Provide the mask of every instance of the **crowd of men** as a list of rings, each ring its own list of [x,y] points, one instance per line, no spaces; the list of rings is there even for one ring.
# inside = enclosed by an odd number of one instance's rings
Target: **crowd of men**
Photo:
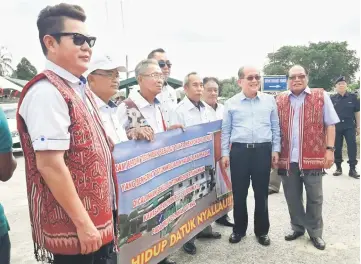
[[[17,118],[19,132],[24,153],[30,217],[35,256],[38,261],[52,262],[56,264],[101,264],[117,262],[116,245],[118,197],[117,182],[112,151],[115,144],[129,140],[154,140],[154,134],[222,119],[222,167],[230,167],[234,201],[234,225],[226,215],[217,220],[219,224],[234,228],[228,242],[238,244],[246,234],[248,224],[247,197],[251,181],[255,199],[254,232],[260,245],[270,246],[268,204],[270,173],[282,180],[284,192],[290,214],[292,231],[284,239],[288,241],[295,240],[307,231],[314,246],[322,251],[326,245],[322,237],[323,226],[322,215],[323,194],[322,189],[322,178],[324,171],[333,165],[335,155],[337,169],[334,175],[342,175],[342,138],[347,139],[350,169],[349,176],[359,178],[355,168],[357,162],[355,137],[359,132],[359,100],[347,91],[346,80],[342,77],[336,81],[338,94],[331,99],[323,89],[308,87],[308,70],[296,64],[288,72],[288,91],[275,97],[259,92],[261,78],[259,69],[249,66],[241,67],[238,72],[239,93],[228,100],[224,106],[217,101],[220,87],[218,80],[213,77],[202,78],[195,72],[188,73],[183,81],[185,97],[178,105],[175,90],[167,84],[172,65],[163,49],[154,50],[135,67],[135,74],[140,90],[132,90],[128,97],[118,105],[110,100],[119,88],[119,72],[125,68],[108,56],[91,58],[96,38],[88,35],[85,26],[86,15],[81,7],[67,4],[46,7],[40,12],[37,23],[40,41],[46,60],[46,69],[34,78],[24,87],[19,103]],[[8,181],[17,166],[11,151],[11,138],[4,115],[0,110],[0,181]],[[9,229],[2,206],[0,204],[0,263],[10,263],[10,242],[8,234]],[[183,245],[184,252],[195,255],[197,251],[195,243],[197,238],[219,239],[221,235],[209,226]],[[303,205],[303,184],[307,194],[306,211]],[[159,263],[176,263],[166,258]]]

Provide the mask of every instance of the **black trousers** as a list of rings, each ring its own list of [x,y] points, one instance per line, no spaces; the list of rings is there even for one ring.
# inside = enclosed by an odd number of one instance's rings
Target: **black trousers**
[[[3,264],[10,264],[10,257],[11,245],[8,232],[6,234],[0,237],[0,263]]]
[[[348,163],[349,163],[351,168],[355,168],[355,167],[357,163],[356,155],[357,153],[356,134],[355,128],[347,128],[343,129],[336,129],[335,148],[335,163],[337,164],[341,164],[343,160],[342,157],[343,139],[344,137],[346,141],[349,160]]]
[[[232,147],[230,153],[230,166],[233,195],[234,207],[234,217],[235,225],[233,229],[234,232],[242,235],[246,234],[248,223],[247,200],[249,186],[251,179],[254,193],[255,202],[254,221],[254,232],[256,236],[259,236],[268,234],[269,228],[268,201],[268,187],[270,178],[272,147],[271,143],[263,143],[253,148],[248,148],[243,144],[232,143]]]

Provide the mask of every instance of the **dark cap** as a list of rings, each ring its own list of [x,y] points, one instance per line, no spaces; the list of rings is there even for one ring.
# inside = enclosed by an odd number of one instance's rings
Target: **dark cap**
[[[336,79],[335,84],[337,84],[337,83],[345,81],[346,83],[346,79],[345,76],[341,76]]]

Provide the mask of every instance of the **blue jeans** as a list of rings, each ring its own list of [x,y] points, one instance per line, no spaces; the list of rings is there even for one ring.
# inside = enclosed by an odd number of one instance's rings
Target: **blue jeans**
[[[8,233],[0,237],[0,263],[3,264],[10,264],[10,253],[11,245]]]

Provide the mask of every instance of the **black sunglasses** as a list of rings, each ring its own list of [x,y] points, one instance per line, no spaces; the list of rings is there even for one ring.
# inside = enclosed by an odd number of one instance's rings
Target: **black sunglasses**
[[[160,60],[159,62],[158,60],[159,67],[162,68],[166,66],[166,64],[168,68],[171,68],[172,65],[170,61],[169,60],[165,61],[164,60]]]
[[[253,81],[253,79],[254,79],[258,81],[261,79],[261,76],[257,75],[254,76],[252,75],[248,76],[244,79],[247,79],[249,81]]]
[[[48,34],[54,37],[71,36],[73,37],[73,43],[78,46],[82,46],[86,41],[90,48],[91,48],[95,45],[96,39],[96,37],[88,37],[82,34],[78,33],[60,32],[61,33],[56,33]]]

